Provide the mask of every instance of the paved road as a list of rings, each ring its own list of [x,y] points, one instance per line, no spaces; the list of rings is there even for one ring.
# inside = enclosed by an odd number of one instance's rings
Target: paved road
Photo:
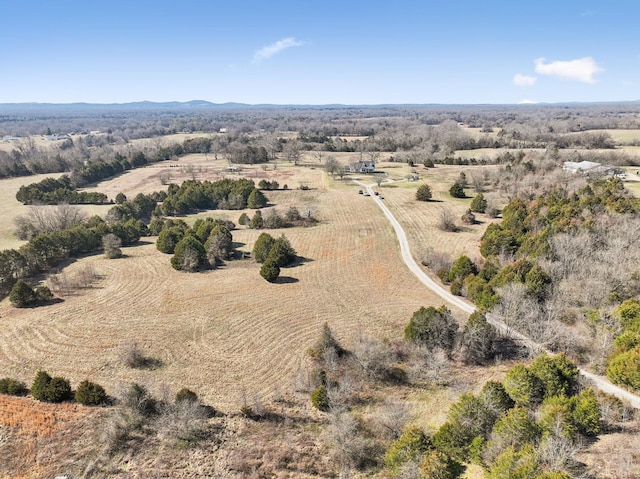
[[[381,209],[393,227],[399,241],[402,259],[414,275],[426,286],[446,301],[453,305],[470,314],[478,309],[473,304],[460,297],[451,294],[448,290],[427,275],[413,257],[411,253],[408,240],[403,228],[380,197],[376,196],[373,189],[374,184],[366,184],[355,179],[354,182],[366,188],[370,195]],[[611,394],[626,401],[634,408],[640,409],[640,397],[610,383],[606,378],[594,374],[580,368],[580,375],[592,381],[597,388],[606,393]],[[517,339],[529,348],[538,351],[546,351],[544,347],[531,339],[509,328],[502,322],[488,316],[487,320],[499,330]]]

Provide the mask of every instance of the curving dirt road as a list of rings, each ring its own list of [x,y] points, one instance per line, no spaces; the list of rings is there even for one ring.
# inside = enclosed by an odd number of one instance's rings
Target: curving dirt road
[[[449,303],[470,314],[477,310],[476,306],[453,294],[427,275],[414,259],[411,253],[407,237],[402,227],[381,198],[375,195],[373,189],[374,184],[366,184],[357,180],[353,180],[357,184],[366,188],[370,195],[378,205],[393,227],[398,239],[403,260],[412,273],[425,285]],[[627,402],[636,409],[640,409],[640,397],[611,383],[605,378],[579,368],[580,375],[593,382],[594,386],[606,393],[611,394]],[[487,321],[503,332],[518,340],[530,348],[537,351],[547,351],[544,347],[533,340],[509,328],[503,323],[487,316]]]

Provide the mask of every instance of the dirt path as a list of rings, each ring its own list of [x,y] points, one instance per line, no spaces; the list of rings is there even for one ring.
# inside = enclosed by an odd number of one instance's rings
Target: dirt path
[[[405,231],[381,198],[374,194],[373,188],[374,184],[366,184],[355,179],[354,182],[366,188],[373,199],[390,222],[397,236],[399,243],[403,260],[411,272],[426,286],[439,296],[451,304],[470,314],[478,310],[474,305],[460,297],[454,295],[426,274],[412,256]],[[594,383],[597,388],[606,393],[611,394],[627,402],[636,409],[640,409],[640,397],[612,384],[605,378],[579,368],[580,374]],[[509,328],[503,323],[487,316],[487,321],[503,332],[519,340],[528,347],[538,351],[550,352],[533,340]]]

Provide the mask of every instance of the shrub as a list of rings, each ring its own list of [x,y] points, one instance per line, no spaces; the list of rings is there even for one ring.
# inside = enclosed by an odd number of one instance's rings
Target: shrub
[[[0,393],[15,396],[22,396],[26,395],[27,391],[26,385],[23,383],[14,379],[8,378],[0,379]]]
[[[470,224],[468,225],[476,224],[476,218],[474,214],[472,213],[470,209],[466,209],[468,210],[462,215],[461,219],[464,224]]]
[[[544,396],[547,397],[563,395],[569,397],[576,393],[578,386],[579,372],[577,366],[573,363],[563,354],[559,354],[554,356],[548,356],[544,355],[537,358],[529,367],[529,371],[537,377],[542,383],[544,387]]]
[[[607,377],[613,382],[617,384],[629,386],[636,389],[640,389],[640,345],[630,350],[623,352],[613,357],[608,366],[606,372]]]
[[[179,241],[175,248],[174,255],[171,259],[171,264],[174,269],[191,272],[198,270],[203,265],[206,263],[206,252],[204,247],[200,241],[191,235],[188,235]]]
[[[150,234],[155,236],[159,235],[163,228],[165,221],[164,219],[160,218],[153,218],[148,226]]]
[[[457,278],[463,280],[470,275],[476,275],[478,272],[477,266],[475,264],[468,256],[462,255],[455,261],[449,273],[449,280],[452,281]]]
[[[458,181],[457,181],[450,187],[449,191],[450,195],[455,198],[464,198],[467,196],[466,195],[464,191],[464,186]]]
[[[250,228],[255,229],[260,229],[264,227],[264,222],[261,211],[259,210],[257,211],[256,211],[249,224]]]
[[[75,393],[75,401],[81,404],[90,406],[93,405],[101,405],[105,403],[107,398],[106,391],[101,385],[84,380],[79,385]]]
[[[452,212],[447,208],[441,208],[439,216],[438,228],[443,231],[448,232],[454,232],[458,231],[458,227],[457,227],[455,222],[455,218]]]
[[[430,188],[427,184],[421,184],[416,191],[416,200],[421,201],[429,201],[432,197],[432,192]]]
[[[485,213],[487,206],[487,201],[482,193],[478,193],[473,199],[470,205],[470,211],[477,213]]]
[[[286,266],[295,260],[297,256],[288,239],[283,235],[275,240],[270,249],[268,254],[267,259],[273,259],[278,265],[280,267]]]
[[[260,270],[260,275],[266,280],[271,283],[276,281],[280,274],[280,268],[277,263],[275,259],[268,258],[263,264]]]
[[[329,327],[328,323],[324,323],[322,329],[320,338],[313,347],[309,348],[308,353],[314,360],[319,361],[327,350],[332,350],[339,357],[344,355],[346,351],[335,338],[330,327]],[[326,381],[326,372],[325,374],[325,383]]]
[[[72,396],[72,392],[71,388],[70,383],[67,379],[60,377],[53,377],[48,385],[46,399],[48,402],[59,403],[66,400],[70,399]]]
[[[248,215],[244,212],[243,212],[239,218],[237,223],[244,226],[249,224],[250,223],[250,219]]]
[[[160,232],[156,241],[156,248],[160,251],[166,254],[173,254],[176,246],[179,241],[183,238],[184,234],[184,230],[179,227],[173,227],[164,229]]]
[[[129,389],[124,393],[123,402],[125,406],[144,417],[149,417],[155,415],[158,410],[158,402],[151,395],[145,387],[137,383],[132,383]]]
[[[522,364],[518,364],[511,369],[507,374],[503,382],[504,388],[512,399],[518,404],[528,406],[537,404],[541,401],[544,395],[544,384]]]
[[[484,315],[481,312],[477,311],[470,315],[464,329],[462,337],[463,354],[465,361],[475,364],[482,364],[494,358],[497,351],[498,333],[493,325],[489,323]]]
[[[514,447],[509,447],[497,457],[487,472],[486,479],[504,479],[508,478],[519,479],[532,478],[536,477],[540,469],[533,446],[527,445],[523,449],[519,450]]]
[[[31,387],[31,395],[36,399],[42,401],[46,401],[47,393],[47,389],[50,382],[52,378],[47,372],[43,371],[38,371],[35,377]]]
[[[19,279],[13,286],[10,293],[9,297],[10,301],[15,307],[20,308],[24,308],[34,304],[36,302],[36,298],[34,290],[23,280]]]
[[[600,431],[601,410],[595,394],[592,389],[585,389],[581,394],[575,397],[575,405],[573,411],[573,420],[579,433],[588,436],[596,436]]]
[[[322,411],[329,411],[329,398],[327,392],[326,386],[321,384],[314,390],[312,392],[310,396],[311,402],[313,406]]]
[[[275,240],[272,236],[267,233],[261,233],[257,239],[253,249],[252,254],[255,260],[259,263],[263,263],[267,258],[272,247],[275,242]]]
[[[71,398],[71,389],[69,381],[61,377],[52,377],[44,371],[38,371],[31,388],[31,393],[34,398],[41,401],[52,402],[58,403]]]
[[[105,256],[109,259],[113,259],[118,258],[122,256],[122,252],[120,248],[122,243],[119,237],[111,233],[110,233],[102,237],[102,243],[104,250]]]
[[[461,476],[465,469],[460,463],[451,459],[440,451],[432,450],[425,454],[419,466],[422,477],[432,479],[455,479]]]
[[[35,288],[34,293],[36,303],[45,303],[50,301],[54,298],[53,294],[47,286],[41,285]]]
[[[575,437],[576,428],[572,416],[572,401],[564,396],[554,396],[544,400],[540,407],[539,414],[539,423],[547,434],[555,434],[559,433],[566,438],[573,440]]]
[[[176,402],[187,401],[197,402],[198,401],[198,397],[196,393],[191,390],[187,388],[181,388],[176,394],[175,400]]]
[[[421,343],[430,348],[438,347],[448,352],[452,350],[454,345],[458,324],[450,311],[444,305],[437,309],[431,306],[427,308],[422,307],[414,313],[404,332],[404,339]]]

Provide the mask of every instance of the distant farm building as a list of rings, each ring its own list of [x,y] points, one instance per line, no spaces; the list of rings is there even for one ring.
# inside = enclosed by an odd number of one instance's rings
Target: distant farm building
[[[375,173],[375,161],[359,161],[351,164],[348,168],[349,172],[356,173]]]
[[[4,136],[2,140],[2,141],[6,143],[15,142],[20,140],[20,138],[13,136]]]
[[[581,173],[588,176],[592,174],[610,176],[614,176],[620,178],[625,178],[624,170],[618,167],[611,165],[603,165],[599,163],[587,161],[575,162],[566,161],[563,165],[563,170],[575,173]]]
[[[49,141],[67,140],[72,138],[67,134],[61,134],[59,135],[50,135],[45,138]]]

